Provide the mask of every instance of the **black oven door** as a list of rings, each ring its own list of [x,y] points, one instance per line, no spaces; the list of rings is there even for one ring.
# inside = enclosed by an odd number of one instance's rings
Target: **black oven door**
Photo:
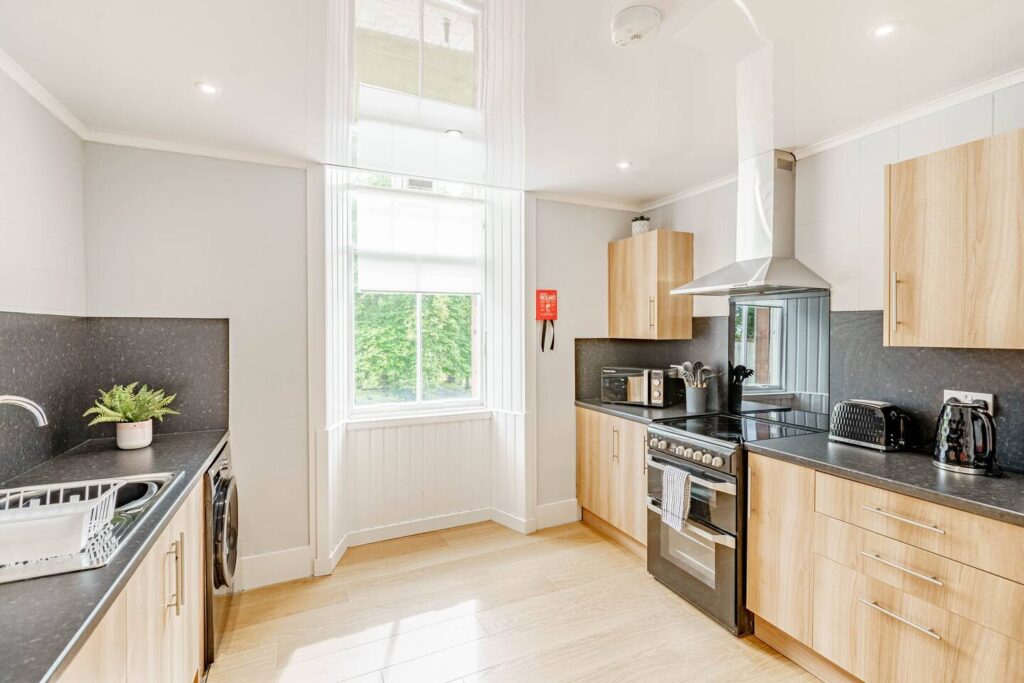
[[[648,472],[647,495],[656,500],[662,500],[662,474],[666,466],[670,465],[689,473],[691,478],[691,496],[689,516],[704,524],[735,535],[737,531],[737,489],[735,479],[730,476],[696,467],[683,461],[649,450],[647,457]]]
[[[660,501],[648,498],[648,571],[657,579],[733,632],[738,634],[737,615],[737,563],[736,537],[704,525],[690,518],[681,533],[662,522]]]

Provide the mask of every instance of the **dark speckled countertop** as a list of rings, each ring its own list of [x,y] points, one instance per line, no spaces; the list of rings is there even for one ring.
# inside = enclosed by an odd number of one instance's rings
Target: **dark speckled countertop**
[[[44,577],[0,585],[0,644],[0,680],[7,682],[40,681],[51,679],[70,660],[125,586],[156,539],[219,452],[228,435],[226,430],[205,431],[156,435],[150,447],[133,451],[116,450],[113,439],[90,440],[5,483],[4,487],[170,472],[179,474],[132,532],[125,544],[106,566],[95,569]]]
[[[901,452],[881,453],[861,447],[829,442],[826,433],[750,442],[746,446],[751,451],[859,482],[1024,527],[1024,475],[1009,472],[1000,478],[961,474],[941,470],[933,466],[930,456],[921,453]]]
[[[642,406],[611,403],[602,402],[599,398],[575,400],[575,405],[630,420],[647,424],[656,420],[674,419],[712,414],[720,411],[713,408],[700,412],[691,412],[686,410],[685,406],[677,406],[666,408],[653,408]],[[779,406],[753,402],[744,401],[742,405],[742,412],[751,413],[780,410]]]

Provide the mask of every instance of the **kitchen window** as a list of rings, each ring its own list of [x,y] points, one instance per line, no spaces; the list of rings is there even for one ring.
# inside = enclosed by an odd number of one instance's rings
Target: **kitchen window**
[[[481,302],[483,290],[484,204],[476,187],[393,175],[357,173],[350,187],[351,205],[352,338],[351,351],[351,405],[354,413],[413,410],[433,410],[481,404]]]
[[[743,365],[755,372],[745,384],[746,389],[753,391],[774,391],[783,389],[783,342],[785,315],[782,303],[759,303],[753,304],[743,304],[737,303],[734,321],[734,347],[733,362],[737,365]]]
[[[476,3],[459,0],[355,0],[355,33],[354,37],[356,78],[360,83],[467,107],[478,107],[478,77],[480,66],[480,29],[481,7]]]

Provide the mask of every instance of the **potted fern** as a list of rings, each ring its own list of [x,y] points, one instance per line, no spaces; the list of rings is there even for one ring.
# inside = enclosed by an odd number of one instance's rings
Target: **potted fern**
[[[178,415],[178,412],[168,407],[174,400],[177,395],[166,396],[164,390],[151,389],[145,384],[135,392],[138,382],[134,382],[126,386],[116,385],[108,391],[99,390],[100,398],[82,415],[85,417],[91,415],[95,416],[88,426],[104,423],[115,423],[117,447],[125,450],[142,448],[152,444],[152,419],[162,420],[167,415]]]

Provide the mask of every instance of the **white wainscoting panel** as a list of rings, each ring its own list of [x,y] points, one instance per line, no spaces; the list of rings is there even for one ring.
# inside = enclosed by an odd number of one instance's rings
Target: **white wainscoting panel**
[[[343,513],[349,532],[348,546],[365,538],[379,539],[387,535],[379,531],[372,535],[365,531],[490,507],[491,427],[492,415],[486,413],[452,417],[451,421],[383,426],[376,422],[366,425],[349,423],[345,436],[343,476],[344,488]]]

